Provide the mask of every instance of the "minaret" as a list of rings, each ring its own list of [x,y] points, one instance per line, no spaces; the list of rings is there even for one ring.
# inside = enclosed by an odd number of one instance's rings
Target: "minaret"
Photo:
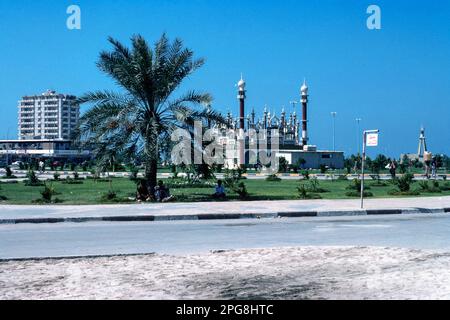
[[[252,109],[251,118],[251,122],[254,127],[255,125],[255,115],[256,117],[254,106]]]
[[[302,145],[305,146],[308,144],[307,125],[307,114],[308,94],[308,87],[306,84],[306,80],[304,80],[304,82],[300,89],[301,93],[302,113]]]
[[[424,153],[427,152],[427,148],[425,135],[425,131],[424,127],[421,127],[419,141],[418,152],[418,156],[419,158],[423,158]]]
[[[263,129],[267,129],[267,106],[264,107],[264,112],[263,125]]]
[[[238,95],[237,97],[240,103],[240,129],[245,129],[245,103],[246,93],[245,86],[246,84],[242,77],[242,73],[241,75],[241,78],[238,83]]]
[[[237,98],[238,98],[240,106],[239,129],[238,139],[239,151],[239,160],[238,164],[241,166],[244,166],[246,161],[245,160],[245,102],[246,94],[245,85],[246,85],[241,73],[241,78],[238,83],[238,94]]]

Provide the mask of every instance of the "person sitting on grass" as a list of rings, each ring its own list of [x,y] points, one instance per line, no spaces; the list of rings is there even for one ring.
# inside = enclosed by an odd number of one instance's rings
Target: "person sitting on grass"
[[[155,197],[158,202],[166,202],[170,201],[174,199],[172,195],[170,195],[170,191],[164,184],[162,180],[159,180],[158,182],[158,186],[155,187]]]
[[[146,180],[142,179],[139,183],[136,194],[136,201],[140,202],[145,201],[151,201],[152,199],[152,198],[149,192],[147,182]]]
[[[213,194],[213,198],[218,199],[222,199],[226,198],[226,194],[225,189],[223,185],[222,180],[218,180],[217,182],[217,186],[215,188],[215,193]]]

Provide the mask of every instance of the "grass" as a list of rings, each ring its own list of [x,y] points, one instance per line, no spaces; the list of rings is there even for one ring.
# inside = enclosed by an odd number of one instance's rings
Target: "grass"
[[[57,196],[63,205],[69,205],[119,203],[135,203],[127,197],[134,197],[136,188],[135,183],[125,178],[112,178],[112,189],[116,194],[116,198],[112,200],[105,199],[104,195],[110,191],[109,182],[96,182],[90,179],[84,180],[84,184],[66,184],[56,181],[51,183],[58,194]],[[297,187],[301,184],[299,180],[284,180],[276,182],[260,180],[248,180],[243,180],[250,195],[249,200],[288,200],[299,199]],[[32,201],[40,198],[44,187],[36,187],[26,186],[22,183],[1,183],[0,195],[8,199],[0,203],[7,204],[32,204]],[[206,188],[171,188],[171,193],[181,202],[213,201],[210,196],[213,192],[213,188]],[[329,191],[320,195],[324,199],[353,199],[345,194],[349,191],[347,187],[353,182],[349,181],[334,180],[336,181],[320,181],[319,186]],[[385,186],[374,186],[375,182],[371,181],[365,184],[371,187],[372,198],[387,198],[406,197],[391,195],[388,193],[396,187],[390,183]],[[450,190],[443,190],[440,194],[421,191],[420,196],[441,196],[450,195]],[[239,200],[238,194],[229,193],[228,197],[230,201]],[[419,183],[412,184],[412,190],[420,190]]]

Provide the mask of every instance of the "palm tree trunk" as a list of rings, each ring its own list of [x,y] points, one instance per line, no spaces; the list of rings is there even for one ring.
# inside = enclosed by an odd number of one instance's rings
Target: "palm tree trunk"
[[[158,158],[158,151],[157,138],[153,137],[148,140],[147,144],[147,148],[145,166],[145,176],[147,180],[148,184],[149,191],[152,196],[154,195],[154,191],[157,184],[157,180]]]
[[[145,164],[145,174],[148,184],[150,191],[153,195],[154,188],[156,187],[157,183],[157,159],[152,158],[148,159]]]

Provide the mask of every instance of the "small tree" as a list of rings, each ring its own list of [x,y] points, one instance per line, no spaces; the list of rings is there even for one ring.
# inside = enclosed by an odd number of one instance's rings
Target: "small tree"
[[[288,162],[285,157],[279,157],[279,171],[280,173],[284,173],[288,171]]]
[[[25,185],[28,186],[40,186],[44,185],[42,183],[37,177],[34,170],[29,170],[27,174],[27,180],[25,181]]]
[[[320,166],[320,171],[323,175],[324,174],[327,172],[328,168],[326,165],[322,164]]]
[[[52,198],[56,193],[56,192],[52,185],[48,186],[49,185],[45,185],[43,192],[42,190],[41,193],[43,202],[47,203],[51,203],[52,202]]]
[[[15,177],[12,172],[11,168],[9,167],[10,166],[6,167],[6,178],[8,179],[15,178]]]

